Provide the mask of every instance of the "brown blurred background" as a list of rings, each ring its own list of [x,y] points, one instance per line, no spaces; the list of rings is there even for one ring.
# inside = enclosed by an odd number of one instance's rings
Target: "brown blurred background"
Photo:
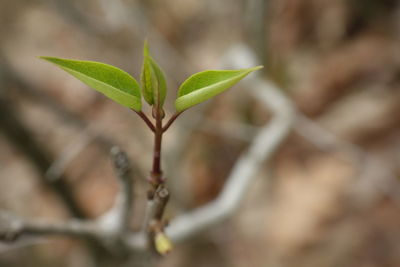
[[[250,46],[264,67],[265,77],[275,82],[293,101],[300,112],[293,131],[279,151],[258,175],[238,213],[226,223],[176,247],[172,253],[160,261],[159,266],[233,266],[312,267],[316,266],[367,267],[400,267],[400,128],[400,2],[396,0],[224,0],[217,1],[179,0],[160,1],[149,0],[1,0],[0,5],[0,208],[25,217],[59,219],[71,216],[92,218],[107,210],[112,204],[117,188],[109,156],[109,148],[116,143],[129,154],[135,169],[135,208],[132,228],[139,227],[145,199],[146,178],[151,162],[152,139],[147,128],[133,113],[102,96],[56,68],[37,59],[41,55],[100,61],[115,65],[139,78],[143,40],[148,38],[153,55],[166,72],[169,87],[166,111],[171,115],[177,86],[191,73],[220,66],[223,54],[233,45],[243,42]],[[207,202],[217,195],[236,160],[254,134],[254,130],[271,117],[262,105],[248,95],[245,86],[240,86],[184,114],[166,135],[164,146],[164,164],[172,193],[168,213],[170,217]],[[0,266],[97,266],[94,253],[85,242],[63,238],[35,239],[0,245]]]

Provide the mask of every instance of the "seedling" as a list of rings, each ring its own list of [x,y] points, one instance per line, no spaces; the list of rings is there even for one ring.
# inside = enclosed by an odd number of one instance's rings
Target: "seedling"
[[[182,112],[219,94],[233,86],[250,73],[263,67],[261,66],[237,70],[208,70],[197,73],[191,76],[180,85],[175,102],[176,112],[164,123],[165,113],[163,107],[167,92],[167,86],[165,76],[161,68],[151,56],[146,41],[144,47],[144,56],[142,70],[140,78],[140,84],[128,73],[116,67],[99,62],[75,60],[50,57],[40,57],[54,64],[80,80],[87,85],[103,94],[118,103],[136,112],[154,134],[153,166],[148,179],[150,187],[148,194],[149,200],[157,200],[158,206],[145,222],[145,227],[148,234],[148,240],[151,247],[161,254],[165,254],[171,249],[172,245],[168,238],[164,233],[165,224],[162,217],[169,197],[169,193],[165,186],[165,180],[161,166],[161,151],[163,135]],[[144,99],[153,109],[150,117],[142,111],[142,94]]]

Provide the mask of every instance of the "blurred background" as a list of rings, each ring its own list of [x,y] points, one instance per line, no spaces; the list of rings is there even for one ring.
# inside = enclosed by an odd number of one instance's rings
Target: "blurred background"
[[[146,178],[151,166],[152,136],[141,120],[131,111],[105,98],[54,66],[40,60],[36,56],[50,56],[99,61],[118,66],[138,78],[140,73],[143,41],[147,38],[153,55],[166,72],[169,88],[165,111],[171,116],[177,89],[189,74],[206,69],[219,68],[226,50],[243,43],[250,47],[264,68],[264,78],[272,81],[292,100],[299,113],[292,132],[270,162],[258,174],[238,212],[225,223],[183,244],[178,244],[172,253],[160,260],[158,266],[231,266],[285,266],[400,267],[400,2],[396,0],[168,0],[1,0],[0,5],[0,209],[30,218],[64,219],[69,217],[94,218],[109,209],[118,190],[109,156],[110,146],[119,144],[130,156],[135,172],[135,208],[131,226],[136,230],[140,225],[145,199]],[[183,114],[165,136],[163,164],[172,194],[167,213],[169,218],[212,200],[217,195],[236,160],[258,130],[271,116],[266,108],[247,93],[245,86],[239,86]],[[83,266],[99,266],[99,255],[88,242],[64,238],[31,238],[8,244],[0,244],[0,266]]]

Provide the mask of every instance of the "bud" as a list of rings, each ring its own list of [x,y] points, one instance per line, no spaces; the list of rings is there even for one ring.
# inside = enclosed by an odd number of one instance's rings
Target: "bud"
[[[173,245],[169,238],[162,232],[158,232],[155,236],[155,247],[157,252],[162,255],[165,255],[171,251],[173,247]]]

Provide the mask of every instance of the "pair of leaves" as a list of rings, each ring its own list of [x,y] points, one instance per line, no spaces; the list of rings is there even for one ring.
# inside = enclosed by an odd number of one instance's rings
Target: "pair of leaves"
[[[134,78],[124,71],[116,67],[99,62],[74,60],[51,57],[40,57],[54,64],[77,78],[90,87],[96,90],[122,105],[130,108],[136,111],[140,111],[142,106],[141,99],[141,91],[143,94],[144,98],[148,104],[162,107],[166,96],[166,84],[165,77],[162,70],[149,54],[147,45],[145,42],[144,51],[144,59],[141,77],[141,88]],[[209,99],[231,87],[253,71],[260,69],[261,65],[257,67],[238,70],[211,70],[200,72],[191,76],[180,86],[175,104],[176,110],[180,112]]]

